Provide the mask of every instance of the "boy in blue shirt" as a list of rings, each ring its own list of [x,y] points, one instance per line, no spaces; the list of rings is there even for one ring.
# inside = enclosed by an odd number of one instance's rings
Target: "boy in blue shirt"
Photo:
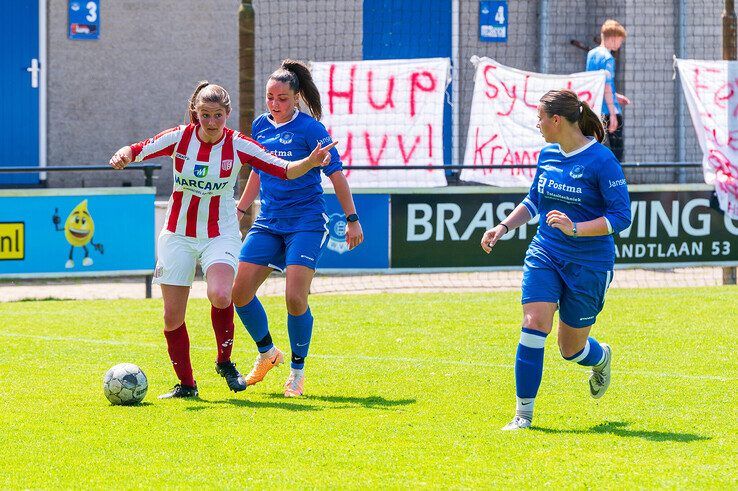
[[[625,28],[615,20],[606,20],[601,27],[601,45],[587,52],[586,71],[606,70],[608,72],[603,103],[601,111],[605,128],[607,129],[609,146],[617,159],[622,162],[623,158],[623,126],[622,107],[630,103],[629,99],[623,95],[616,92],[615,85],[615,60],[611,52],[619,50],[627,35]]]
[[[613,235],[627,228],[631,224],[630,202],[626,182],[621,168],[611,151],[598,142],[604,137],[604,128],[594,112],[570,90],[550,91],[541,98],[538,127],[549,145],[542,149],[533,183],[527,196],[500,224],[485,232],[480,245],[488,254],[502,236],[540,214],[539,228],[526,253],[522,285],[523,325],[515,363],[517,407],[515,418],[502,430],[516,430],[531,427],[534,403],[542,378],[544,348],[546,337],[552,330],[554,312],[559,311],[558,345],[562,356],[567,360],[592,368],[589,384],[592,398],[602,398],[610,383],[611,348],[588,335],[604,305],[605,294],[612,280],[615,254]]]

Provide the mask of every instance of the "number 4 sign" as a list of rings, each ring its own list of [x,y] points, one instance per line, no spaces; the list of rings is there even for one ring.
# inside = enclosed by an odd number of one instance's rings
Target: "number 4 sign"
[[[503,0],[496,0],[488,1],[484,0],[480,2],[479,10],[480,36],[480,41],[487,42],[507,42],[508,14],[508,8],[507,1]]]
[[[99,38],[99,28],[100,24],[99,15],[99,0],[69,0],[69,11],[68,9],[69,26],[68,35],[70,39],[81,40],[93,40]]]

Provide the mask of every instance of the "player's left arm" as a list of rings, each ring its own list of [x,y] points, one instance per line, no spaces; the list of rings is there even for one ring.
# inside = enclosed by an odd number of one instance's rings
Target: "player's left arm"
[[[342,171],[339,170],[332,173],[328,176],[332,182],[336,196],[344,212],[347,217],[356,214],[356,210],[349,184],[345,176]],[[351,250],[363,242],[364,238],[363,230],[360,223],[357,219],[355,222],[347,221],[346,241]]]
[[[590,221],[576,223],[576,236],[587,237],[602,236],[616,234],[629,227],[631,222],[630,200],[625,177],[619,163],[612,157],[603,163],[598,174],[598,183],[599,189],[605,203],[605,214]],[[559,229],[568,236],[574,236],[574,223],[564,212],[553,210],[546,214],[547,224],[553,228]]]

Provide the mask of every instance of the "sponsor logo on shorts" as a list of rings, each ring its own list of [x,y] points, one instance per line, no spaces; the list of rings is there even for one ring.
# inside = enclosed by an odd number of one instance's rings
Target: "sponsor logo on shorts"
[[[235,255],[233,254],[229,251],[225,251],[225,253],[226,255],[231,257],[235,259]]]
[[[159,265],[155,267],[154,274],[154,278],[159,278],[163,276],[163,266]]]
[[[315,259],[311,257],[304,255],[299,256],[302,258],[308,259],[310,261],[315,261]]]
[[[594,319],[595,318],[594,314],[593,316],[583,317],[582,316],[579,320],[581,321]]]

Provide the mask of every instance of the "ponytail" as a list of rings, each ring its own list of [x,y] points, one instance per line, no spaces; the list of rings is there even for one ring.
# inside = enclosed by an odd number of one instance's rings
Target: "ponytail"
[[[307,106],[310,113],[316,120],[322,119],[322,105],[319,90],[315,84],[308,66],[303,62],[289,59],[285,59],[282,63],[279,69],[274,72],[269,78],[276,81],[288,84],[291,90],[300,95]]]
[[[578,126],[584,135],[594,137],[598,142],[602,142],[604,140],[605,134],[602,122],[592,110],[586,101],[580,101],[580,116],[578,122]]]
[[[594,137],[598,142],[602,142],[605,136],[604,128],[600,120],[585,101],[580,101],[576,93],[567,89],[548,91],[540,100],[543,109],[548,116],[558,115],[564,118],[572,124],[576,123],[582,133],[586,136]]]
[[[199,82],[195,90],[191,96],[188,102],[188,119],[186,116],[185,123],[189,118],[189,123],[198,123],[199,121],[196,112],[196,105],[197,97],[201,90],[210,83],[206,80]]]

